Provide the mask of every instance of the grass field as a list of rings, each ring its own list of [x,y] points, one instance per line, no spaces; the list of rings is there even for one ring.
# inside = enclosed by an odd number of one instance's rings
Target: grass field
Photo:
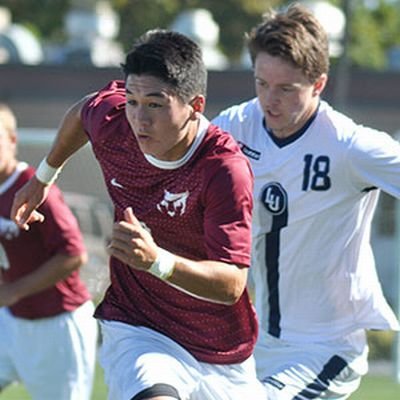
[[[366,377],[365,377],[360,388],[351,398],[351,400],[400,400],[400,384],[397,384],[390,376],[382,375],[371,375]],[[31,398],[21,385],[16,385],[9,388],[3,393],[0,396],[0,400],[30,400]],[[96,378],[93,391],[92,400],[107,400],[107,390],[103,380],[102,370],[98,367],[96,371]],[[256,399],[248,399],[251,400],[258,400]]]

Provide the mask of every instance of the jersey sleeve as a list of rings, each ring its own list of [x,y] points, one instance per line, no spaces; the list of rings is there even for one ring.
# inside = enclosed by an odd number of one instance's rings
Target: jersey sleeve
[[[82,108],[81,117],[84,128],[92,143],[105,140],[107,135],[115,129],[118,133],[118,126],[121,122],[121,113],[124,113],[126,100],[125,96],[124,81],[112,81],[106,86],[93,96],[88,99]]]
[[[373,187],[379,188],[388,193],[398,198],[400,197],[400,143],[395,140],[386,133],[369,128],[361,127],[354,133],[347,155],[347,160],[353,181],[359,190],[364,190]]]
[[[257,133],[260,122],[263,118],[257,98],[255,98],[237,105],[235,105],[224,110],[211,121],[212,124],[216,125],[233,136],[236,141],[240,143],[241,141],[246,139],[250,135],[254,135],[253,131]]]
[[[58,187],[53,185],[46,201],[38,210],[46,217],[43,223],[38,224],[38,228],[46,244],[46,248],[50,249],[51,253],[55,254],[59,253],[72,256],[80,255],[85,252],[85,248],[81,232],[79,228],[78,223],[72,212],[65,202],[62,194]]]
[[[225,262],[250,266],[251,241],[251,221],[253,202],[252,198],[253,182],[253,176],[249,165],[246,159],[240,155],[232,157],[215,163],[213,167],[208,169],[209,177],[205,201],[206,205],[204,226],[205,234],[206,248],[209,258]]]

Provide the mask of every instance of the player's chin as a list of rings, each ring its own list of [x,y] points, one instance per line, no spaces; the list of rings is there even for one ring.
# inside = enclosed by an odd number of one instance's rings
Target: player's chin
[[[152,141],[150,140],[138,140],[139,147],[142,152],[147,155],[151,156],[156,157],[157,153],[158,153],[156,147]]]

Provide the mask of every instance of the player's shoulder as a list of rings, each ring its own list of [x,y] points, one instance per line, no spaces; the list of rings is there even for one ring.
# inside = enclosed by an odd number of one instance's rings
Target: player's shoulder
[[[319,132],[324,132],[324,136],[328,139],[330,138],[340,143],[346,144],[348,145],[352,140],[358,129],[358,126],[353,119],[341,112],[335,109],[328,103],[324,101],[321,101],[316,120],[315,127]]]
[[[238,144],[231,134],[220,126],[215,124],[214,122],[211,122],[208,127],[206,136],[205,137],[205,143],[208,155],[214,158],[221,158],[238,155],[242,158],[242,153]]]
[[[253,120],[253,118],[257,117],[261,115],[261,109],[257,97],[233,106],[227,108],[219,113],[219,114],[211,121],[217,125],[222,126],[224,122],[229,122],[244,123]]]
[[[126,102],[124,81],[111,81],[94,95],[87,100],[82,109],[81,114],[83,125],[92,143],[100,138],[105,139],[114,132],[124,132],[123,126],[127,125],[125,114],[125,106]]]
[[[116,96],[120,96],[125,97],[125,82],[122,80],[113,80],[111,81],[110,81],[103,87],[98,91],[98,96],[107,97]]]
[[[250,100],[223,110],[217,117],[212,120],[212,122],[228,132],[239,142],[253,140],[250,138],[256,138],[262,128],[263,115],[261,107],[257,98],[254,98]]]
[[[237,142],[230,133],[224,130],[220,127],[210,122],[204,142],[203,153],[203,161],[206,165],[206,169],[211,170],[224,167],[225,168],[230,169],[239,165],[246,169],[248,168],[248,160],[241,150]]]
[[[400,144],[393,139],[388,133],[366,126],[356,122],[349,117],[331,107],[326,103],[321,103],[315,128],[317,133],[324,133],[320,136],[319,146],[324,146],[330,149],[331,153],[335,151],[340,154],[352,163],[362,165],[370,162],[371,159],[383,154],[397,157],[400,152]]]
[[[125,104],[125,86],[124,81],[114,80],[109,82],[103,87],[97,91],[94,95],[90,96],[89,97],[84,105],[84,109],[93,109],[100,108],[100,109],[117,107]]]

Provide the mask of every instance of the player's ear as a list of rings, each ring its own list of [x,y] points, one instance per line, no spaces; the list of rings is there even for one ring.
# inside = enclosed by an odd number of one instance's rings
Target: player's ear
[[[323,73],[325,74],[321,74],[321,76],[317,79],[313,85],[313,95],[316,96],[320,96],[326,85],[328,79],[327,74]]]
[[[193,119],[197,119],[197,113],[203,113],[205,109],[205,97],[202,95],[196,95],[189,103],[192,108],[193,112],[192,113],[192,117]]]

